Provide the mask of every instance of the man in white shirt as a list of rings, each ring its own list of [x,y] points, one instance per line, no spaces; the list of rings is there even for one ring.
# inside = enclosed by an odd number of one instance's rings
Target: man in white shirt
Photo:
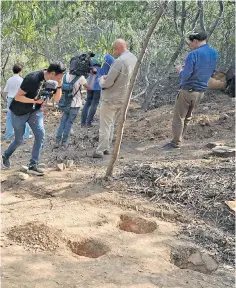
[[[73,96],[73,97],[69,111],[64,111],[61,120],[61,122],[58,129],[56,137],[56,143],[54,147],[54,148],[58,148],[62,144],[63,147],[67,149],[68,145],[69,138],[73,124],[79,112],[81,105],[82,107],[81,88],[83,85],[88,90],[92,89],[96,77],[96,73],[97,71],[94,67],[93,72],[93,76],[91,81],[88,85],[87,81],[84,76],[82,76],[74,83],[72,92]],[[73,81],[76,76],[68,73],[63,77],[66,77],[66,82],[69,83]]]
[[[23,78],[19,75],[21,75],[22,69],[21,65],[17,64],[16,63],[13,67],[13,71],[14,75],[7,80],[5,87],[2,93],[3,97],[7,97],[7,108],[8,110],[6,118],[6,122],[5,135],[4,139],[8,142],[13,137],[14,133],[11,117],[11,112],[9,108],[11,103],[13,100],[20,87],[23,80]],[[30,131],[28,123],[27,122],[25,129],[24,139],[28,139],[30,135]]]

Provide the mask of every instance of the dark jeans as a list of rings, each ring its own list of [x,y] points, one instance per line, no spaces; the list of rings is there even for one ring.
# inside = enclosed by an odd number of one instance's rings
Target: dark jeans
[[[80,107],[73,108],[71,107],[69,111],[69,113],[64,112],[62,116],[60,125],[59,126],[56,137],[58,141],[61,141],[62,139],[62,143],[66,143],[68,141],[72,126],[79,112]]]
[[[12,126],[13,124],[15,138],[13,142],[9,145],[8,149],[4,152],[4,156],[8,158],[12,155],[17,148],[24,143],[24,135],[25,131],[26,123],[28,123],[33,132],[35,139],[32,151],[32,157],[30,161],[30,165],[39,163],[40,155],[42,149],[45,136],[44,121],[43,122],[44,117],[40,109],[33,112],[25,114],[25,115],[18,116],[11,112],[12,122]]]
[[[91,125],[92,122],[98,106],[100,100],[101,92],[100,90],[88,90],[87,93],[87,97],[86,102],[83,108],[82,112],[81,121],[81,125]]]

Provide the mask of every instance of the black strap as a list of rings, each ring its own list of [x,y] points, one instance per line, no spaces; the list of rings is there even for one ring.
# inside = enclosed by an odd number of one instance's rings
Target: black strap
[[[72,84],[73,87],[74,85],[81,76],[77,76],[70,82],[66,82]],[[76,96],[76,95],[80,89],[81,92],[81,85],[80,85],[78,90],[74,93],[73,97]],[[65,78],[65,82],[66,80],[66,74],[64,76]]]
[[[73,85],[74,85],[81,76],[77,76],[72,80],[71,84]],[[80,84],[78,90],[74,93],[73,97],[75,97],[79,90],[81,93],[81,86]],[[76,80],[75,81],[75,79],[76,79]],[[73,81],[73,84],[72,83]]]

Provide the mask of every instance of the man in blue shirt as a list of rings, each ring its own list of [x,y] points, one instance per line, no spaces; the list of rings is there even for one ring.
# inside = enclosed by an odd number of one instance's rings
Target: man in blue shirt
[[[100,100],[101,94],[101,88],[98,82],[98,78],[102,76],[103,75],[107,75],[111,65],[114,61],[114,59],[110,54],[106,54],[104,57],[104,63],[102,67],[101,66],[101,61],[99,61],[99,57],[97,56],[96,56],[91,59],[94,66],[98,71],[95,80],[92,90],[88,90],[87,93],[87,97],[86,102],[83,108],[81,119],[81,127],[86,126],[90,127],[92,126],[92,122],[98,106]],[[92,75],[91,77],[91,74],[88,79],[88,83],[90,84]]]
[[[207,36],[205,32],[191,33],[188,38],[189,40],[189,46],[192,51],[187,56],[184,66],[180,65],[176,69],[180,76],[180,90],[177,96],[174,111],[172,126],[172,132],[173,136],[172,141],[163,147],[165,149],[179,148],[184,134],[186,133],[188,125],[192,117],[192,113],[194,109],[203,97],[204,96],[204,92],[207,88],[209,79],[215,72],[218,55],[217,51],[210,47],[206,42]]]

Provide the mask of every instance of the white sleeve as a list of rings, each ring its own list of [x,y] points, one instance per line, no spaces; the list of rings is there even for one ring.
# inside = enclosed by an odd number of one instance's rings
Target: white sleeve
[[[9,91],[8,79],[4,88],[3,92],[9,92],[8,89]]]
[[[80,85],[83,85],[87,83],[87,81],[84,76],[81,76],[78,82],[79,82]]]

